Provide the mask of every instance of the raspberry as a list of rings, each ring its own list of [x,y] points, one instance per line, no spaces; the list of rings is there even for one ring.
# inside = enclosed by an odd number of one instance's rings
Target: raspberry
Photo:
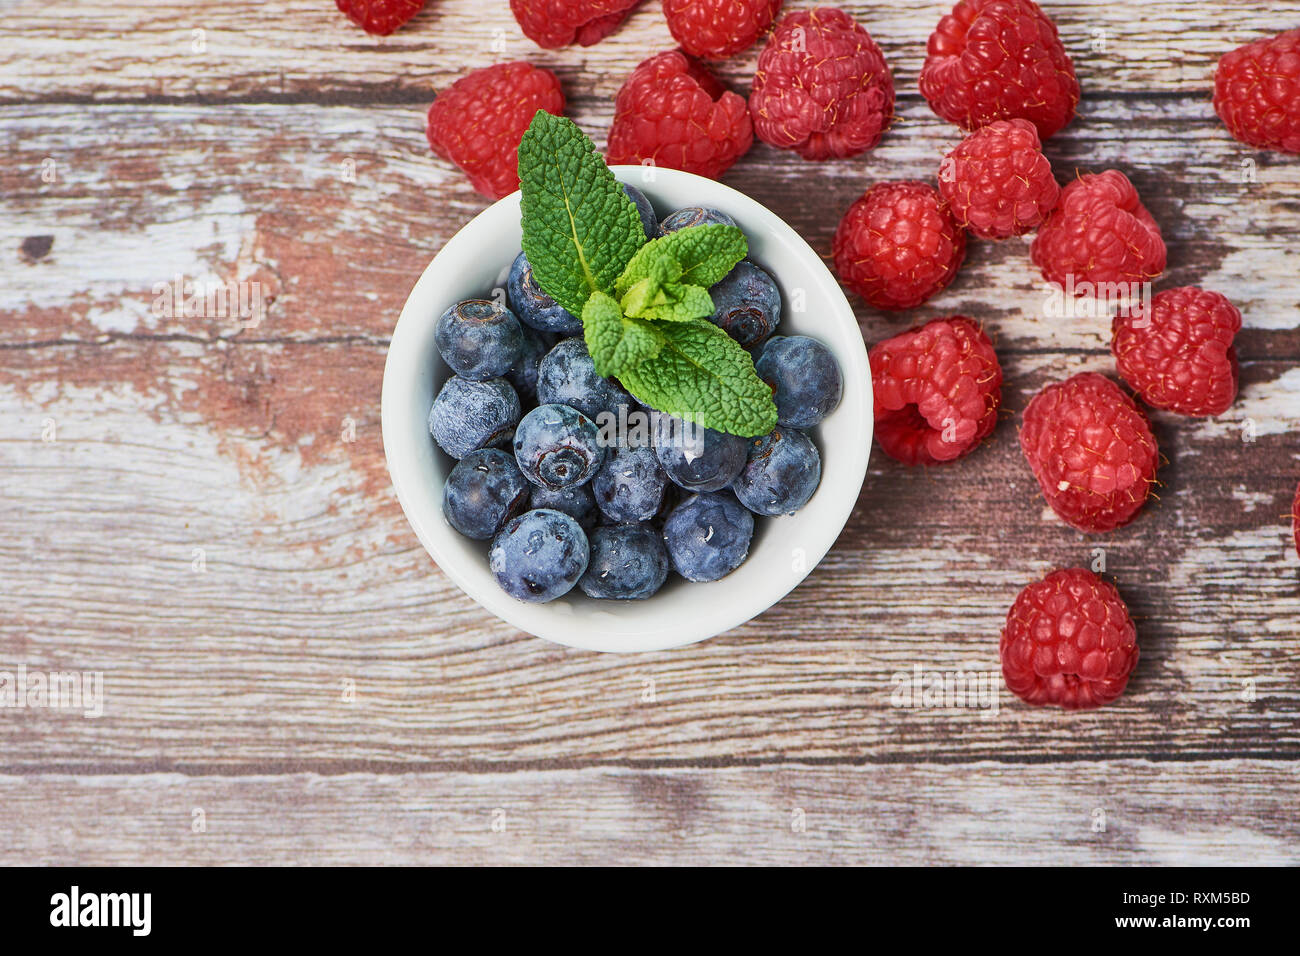
[[[518,188],[517,149],[523,134],[539,108],[556,115],[563,114],[565,102],[558,80],[550,71],[524,62],[510,62],[476,70],[461,78],[437,97],[427,113],[427,135],[430,146],[437,155],[455,164],[465,172],[476,190],[493,199],[501,198]]]
[[[1069,525],[1084,532],[1107,532],[1132,521],[1147,499],[1158,466],[1158,448],[1145,414],[1113,381],[1097,373],[1080,373],[1065,381],[1044,387],[1025,409],[1020,436],[1021,448],[1051,508]]]
[[[1254,147],[1300,153],[1300,29],[1296,29],[1237,48],[1220,58],[1215,78],[1214,107],[1233,136]]]
[[[753,132],[744,98],[725,89],[708,71],[679,51],[670,51],[651,57],[636,68],[617,94],[614,118],[609,132],[606,153],[608,164],[639,164],[648,160],[660,166],[687,171],[716,179],[752,146]]]
[[[620,26],[623,21],[640,0],[510,0],[511,9],[524,34],[545,49],[554,49],[578,43],[582,46],[590,46],[602,40]]]
[[[1031,247],[1031,257],[1047,279],[1078,295],[1101,292],[1098,286],[1122,284],[1127,287],[1154,279],[1166,268],[1166,250],[1158,225],[1142,204],[1132,183],[1119,171],[1108,170],[1099,174],[1084,174],[1063,189],[1058,204],[1039,231]]]
[[[423,8],[425,0],[336,0],[337,8],[351,20],[369,33],[379,35],[389,35],[411,19]]]
[[[749,48],[771,25],[782,4],[782,0],[663,0],[663,9],[671,34],[685,52],[693,56],[709,59],[723,59]]]
[[[1002,239],[1025,233],[1039,226],[1056,205],[1060,192],[1049,162],[1042,153],[1038,132],[1026,119],[996,121],[970,135],[942,160],[938,175],[939,191],[950,207],[957,222],[981,238]]]
[[[907,465],[930,465],[952,461],[971,452],[994,429],[1001,401],[1002,372],[989,338],[970,318],[959,316],[938,319],[874,345],[869,354],[875,402],[875,436],[883,451]]]
[[[1000,641],[1000,654],[1006,686],[1018,697],[1032,705],[1054,704],[1070,710],[1094,708],[1112,702],[1123,693],[1139,658],[1135,629],[1126,605],[1115,586],[1085,568],[1058,569],[1023,588],[1010,608]]]
[[[851,157],[874,147],[893,118],[894,94],[892,75],[880,50],[867,31],[840,9],[822,7],[788,14],[780,22],[759,57],[749,102],[756,133],[763,141],[778,148],[791,149],[807,160]]]
[[[1222,415],[1234,402],[1238,385],[1238,364],[1233,339],[1242,322],[1240,311],[1222,294],[1191,287],[1164,290],[1153,297],[1148,308],[1140,306],[1121,310],[1113,321],[1112,349],[1120,375],[1148,405],[1194,416]]]
[[[1023,118],[1033,123],[1044,140],[1068,124],[1074,115],[1080,93],[1072,62],[1066,53],[1054,23],[1033,0],[960,0],[949,14],[944,16],[930,37],[919,83],[921,92],[937,115],[970,131],[998,119]]]
[[[834,264],[843,282],[872,305],[884,309],[905,309],[918,305],[950,284],[965,256],[966,238],[936,191],[925,183],[910,181],[875,184],[850,206],[837,228],[833,243]]]

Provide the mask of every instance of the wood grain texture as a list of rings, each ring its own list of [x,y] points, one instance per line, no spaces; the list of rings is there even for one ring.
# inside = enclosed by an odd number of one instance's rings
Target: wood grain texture
[[[240,412],[229,428],[207,425],[203,410],[156,399],[160,423],[147,416],[131,387],[65,385],[57,399],[5,418],[6,489],[0,511],[0,565],[10,587],[2,648],[33,666],[105,670],[107,714],[95,721],[44,710],[12,714],[0,726],[10,766],[79,762],[130,767],[342,760],[673,759],[1104,753],[1295,753],[1300,742],[1295,675],[1296,558],[1287,549],[1285,481],[1295,468],[1283,436],[1262,434],[1253,445],[1162,421],[1159,435],[1172,457],[1161,498],[1131,530],[1089,540],[1051,520],[1020,460],[1011,423],[963,467],[917,476],[878,460],[848,529],[810,582],[751,625],[689,650],[627,659],[563,650],[514,634],[453,589],[417,547],[385,486],[375,427],[357,398],[358,450],[320,437],[309,467],[301,449],[278,448],[238,398],[219,391],[250,346],[213,350],[183,342],[158,347],[148,362]],[[1025,580],[1063,562],[1091,562],[1099,545],[1140,621],[1144,659],[1129,693],[1112,708],[1076,717],[1006,705],[995,721],[974,713],[899,712],[890,706],[891,677],[914,666],[996,668],[996,638],[1007,606]],[[310,374],[334,381],[358,367],[378,381],[380,348],[263,345],[248,374],[276,379],[257,389],[310,396],[300,368],[311,355]],[[101,375],[137,375],[134,341],[108,345],[12,350],[41,381],[57,381],[62,362],[93,363]],[[57,441],[38,438],[47,417],[57,423]],[[343,701],[344,679],[357,681],[357,703]],[[646,679],[657,684],[654,704],[640,702]],[[1248,679],[1258,688],[1255,701],[1241,699]]]
[[[13,65],[0,83],[0,99],[15,101],[78,99],[93,102],[121,99],[314,99],[377,95],[418,101],[471,68],[522,57],[555,69],[577,95],[610,97],[634,65],[654,52],[675,46],[656,2],[642,2],[620,30],[593,47],[543,52],[523,36],[507,5],[466,0],[432,0],[407,27],[386,38],[369,37],[339,15],[332,4],[306,0],[285,2],[176,0],[163,6],[140,1],[82,0],[74,6],[16,0],[0,29]],[[1221,52],[1261,36],[1294,28],[1297,16],[1295,0],[1260,4],[1254,0],[1153,0],[1143,3],[1108,0],[1057,0],[1047,5],[1075,61],[1080,80],[1088,92],[1199,93],[1207,89],[1214,64]],[[836,4],[862,21],[881,45],[900,88],[914,93],[928,35],[952,5],[948,0],[897,3],[852,1]],[[758,51],[756,47],[726,61],[719,72],[746,88]]]
[[[701,862],[776,865],[1295,865],[1300,862],[1292,816],[1297,782],[1291,768],[1270,762],[1224,761],[1169,764],[1124,761],[1036,766],[1031,780],[1025,769],[992,764],[826,767],[781,764],[753,769],[639,770],[609,767],[517,773],[291,774],[229,778],[158,774],[127,778],[52,774],[0,778],[0,800],[20,819],[43,818],[47,825],[8,833],[0,863],[125,864],[144,857],[163,865],[275,864],[293,860],[325,864],[440,864],[675,865]]]
[[[1263,862],[1296,862],[1295,766],[1300,753],[1300,574],[1286,519],[1300,470],[1299,162],[1242,148],[1225,133],[1208,105],[1208,75],[1219,52],[1300,20],[1300,3],[1051,4],[1085,86],[1080,118],[1047,146],[1059,175],[1114,166],[1131,175],[1171,245],[1165,285],[1200,284],[1226,292],[1243,310],[1241,398],[1217,421],[1154,416],[1163,455],[1160,497],[1131,528],[1090,539],[1052,518],[1016,448],[1016,416],[1041,384],[1086,368],[1113,372],[1105,320],[1052,318],[1023,243],[975,243],[956,283],[922,309],[894,318],[854,304],[868,342],[928,317],[964,312],[993,333],[1006,374],[1006,418],[987,447],[955,467],[912,473],[877,455],[853,517],[832,553],[803,586],[757,621],[697,647],[627,659],[550,647],[498,623],[452,586],[419,547],[391,494],[379,434],[379,389],[389,332],[413,279],[452,233],[487,203],[423,143],[423,111],[436,88],[473,66],[525,55],[562,73],[576,119],[601,143],[621,77],[668,38],[655,3],[597,47],[536,54],[505,9],[445,0],[390,39],[367,38],[322,4],[16,3],[0,32],[0,448],[0,666],[104,671],[105,715],[94,720],[52,709],[0,712],[1,796],[52,860],[92,862],[129,862],[134,838],[154,862],[619,861],[628,835],[650,827],[646,858],[681,863],[715,854],[764,862],[1049,861],[1062,841],[1051,811],[1115,770],[1138,778],[1128,809],[1152,805],[1146,826],[1095,844],[1084,820],[1068,851],[1080,862],[1231,861],[1234,846],[1257,849]],[[1096,561],[1098,547],[1138,620],[1143,661],[1117,705],[1083,716],[1028,710],[1003,692],[997,712],[893,707],[893,676],[914,669],[996,671],[999,626],[1018,588],[1055,565]],[[815,166],[760,144],[725,178],[779,213],[825,255],[842,210],[873,180],[928,177],[958,136],[914,92],[925,37],[946,4],[850,3],[886,48],[900,89],[898,126],[865,158]],[[200,281],[256,280],[269,294],[263,320],[155,313],[155,286],[179,274]],[[476,830],[480,807],[528,805],[536,828],[506,844]],[[842,822],[787,842],[790,790],[809,793]],[[192,795],[230,805],[220,840],[189,840]],[[422,836],[435,803],[466,841]],[[1024,826],[989,826],[986,807],[1027,807]],[[908,841],[872,832],[861,808],[895,822]],[[743,90],[752,50],[722,71]],[[111,808],[78,830],[89,801]],[[196,27],[205,30],[205,53],[187,53]]]

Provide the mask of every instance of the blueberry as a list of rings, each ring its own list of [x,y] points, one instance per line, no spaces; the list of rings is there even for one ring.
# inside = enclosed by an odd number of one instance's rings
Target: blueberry
[[[779,426],[768,435],[751,440],[748,459],[744,468],[733,484],[733,490],[743,506],[760,515],[771,516],[794,513],[806,504],[818,487],[821,475],[821,460],[816,446],[806,434],[796,429]]]
[[[820,423],[841,401],[843,386],[842,375],[837,361],[828,348],[816,339],[798,335],[772,337],[755,360],[755,368],[760,378],[773,389],[773,396],[778,412],[778,424],[796,428],[810,428]]]
[[[549,349],[550,345],[544,334],[526,326],[521,326],[523,342],[523,350],[520,359],[503,375],[514,387],[524,406],[530,406],[536,403],[536,387],[540,361]]]
[[[536,603],[548,602],[570,591],[585,572],[589,558],[589,546],[585,533],[573,518],[561,512],[549,509],[537,509],[510,520],[495,537],[489,551],[489,566],[503,590],[518,600]]]
[[[508,300],[512,309],[522,323],[538,330],[566,335],[573,335],[582,333],[582,321],[564,309],[542,290],[535,281],[531,267],[524,253],[520,252],[512,264],[507,283]]]
[[[671,512],[664,526],[664,539],[673,567],[682,577],[694,582],[715,581],[734,571],[747,557],[754,527],[754,515],[742,506],[730,492],[715,492],[692,495]]]
[[[533,483],[553,490],[584,483],[592,478],[600,467],[605,457],[605,448],[601,445],[599,431],[589,418],[570,406],[544,403],[523,417],[516,430],[514,442],[515,456],[521,471]]]
[[[646,599],[656,593],[666,581],[669,565],[667,551],[659,534],[648,525],[623,524],[597,528],[589,536],[590,558],[587,570],[579,582],[580,588],[590,597],[602,599],[633,600]]]
[[[435,328],[435,341],[440,354],[454,373],[464,378],[480,381],[504,375],[520,358],[524,343],[521,327],[514,314],[485,299],[469,299],[454,304],[438,318]]]
[[[454,466],[444,486],[443,511],[449,523],[462,534],[475,540],[485,540],[494,536],[506,522],[524,511],[528,507],[530,484],[520,472],[514,457],[498,449],[481,449],[469,453]]]
[[[693,206],[677,210],[661,221],[659,227],[659,235],[665,235],[690,226],[714,224],[720,224],[736,226],[735,220],[727,214],[715,209],[704,207]]]
[[[651,518],[639,523],[648,524],[661,529],[669,514],[689,493],[683,491],[669,480],[665,486],[658,510]],[[625,523],[610,518],[598,509],[600,524],[611,526]]]
[[[531,494],[529,505],[531,509],[547,508],[563,512],[574,518],[585,531],[595,526],[598,511],[590,482],[583,484],[554,490],[531,484]]]
[[[606,518],[614,522],[637,522],[651,520],[659,511],[668,481],[667,476],[659,464],[655,451],[649,447],[632,447],[620,445],[607,450],[605,461],[593,479],[592,486],[597,505]]]
[[[647,239],[654,238],[658,233],[658,220],[652,205],[643,192],[634,186],[624,184],[623,188],[628,197],[636,206]]]
[[[780,291],[769,273],[745,259],[736,265],[729,274],[709,290],[715,309],[710,321],[724,330],[743,347],[751,348],[771,335],[780,321],[782,305]]]
[[[633,399],[617,383],[597,374],[584,340],[579,336],[562,340],[544,356],[539,366],[537,393],[539,403],[569,405],[603,426],[605,422],[599,420],[602,413],[609,412],[617,416],[620,406],[632,407]]]
[[[432,404],[428,421],[430,433],[441,448],[453,458],[461,459],[476,449],[501,445],[509,441],[520,418],[521,408],[517,394],[507,381],[498,378],[480,382],[452,376],[445,383]]]
[[[655,417],[654,439],[656,455],[667,476],[678,486],[688,491],[703,492],[717,491],[729,485],[745,464],[747,444],[745,439],[688,423],[672,416],[660,414]]]

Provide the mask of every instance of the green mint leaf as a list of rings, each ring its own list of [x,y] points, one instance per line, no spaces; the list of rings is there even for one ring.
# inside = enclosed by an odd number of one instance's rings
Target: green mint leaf
[[[648,264],[646,276],[631,286],[623,293],[621,302],[624,313],[633,316],[643,316],[647,308],[669,304],[672,300],[666,290],[667,286],[676,282],[682,271],[680,265],[672,258],[659,258]]]
[[[757,377],[750,355],[723,331],[707,321],[697,320],[683,323],[660,323],[656,326],[665,339],[657,355],[619,373],[620,382],[640,401],[654,408],[720,431],[747,437],[768,434],[776,425],[777,413],[770,388]]]
[[[671,255],[661,255],[656,257],[649,263],[646,271],[647,277],[662,285],[681,281],[684,271],[679,261]]]
[[[747,241],[740,228],[719,224],[710,224],[685,228],[645,243],[630,260],[618,281],[616,290],[620,296],[635,284],[651,275],[656,262],[672,260],[680,271],[676,277],[680,282],[707,288],[717,283],[747,254]]]
[[[522,246],[541,289],[574,316],[581,315],[588,296],[597,291],[612,291],[618,278],[646,238],[636,209],[589,140],[572,121],[539,110],[522,138],[518,151],[523,235]]]
[[[668,321],[683,321],[710,316],[714,306],[706,288],[681,280],[685,270],[670,252],[662,251],[657,255],[642,259],[636,271],[645,275],[625,288],[620,303],[624,314],[631,317]],[[629,276],[626,270],[619,283]]]
[[[664,343],[664,336],[652,323],[625,316],[617,301],[605,293],[597,291],[589,297],[582,313],[585,340],[597,374],[604,376],[616,376],[657,355]]]
[[[624,312],[631,316],[664,321],[682,322],[711,316],[715,309],[707,289],[699,286],[680,283],[670,283],[658,286],[657,294],[650,298],[640,295],[644,285],[653,280],[643,280],[631,288],[622,300]]]
[[[663,305],[669,301],[662,285],[652,277],[648,277],[634,284],[623,296],[620,302],[623,313],[632,316],[642,317],[645,311],[657,305]]]

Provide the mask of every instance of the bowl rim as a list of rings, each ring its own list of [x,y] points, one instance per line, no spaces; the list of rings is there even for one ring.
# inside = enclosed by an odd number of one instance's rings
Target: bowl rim
[[[602,641],[603,631],[579,624],[571,607],[520,602],[495,586],[487,593],[467,577],[441,540],[455,531],[442,518],[441,495],[417,486],[415,452],[404,439],[409,430],[395,391],[410,384],[407,374],[420,357],[405,342],[417,335],[416,324],[429,321],[427,310],[416,305],[443,274],[472,259],[500,228],[497,221],[512,208],[517,218],[520,198],[518,190],[485,208],[448,239],[426,266],[408,294],[391,336],[386,358],[381,395],[381,426],[384,452],[394,489],[405,517],[428,554],[453,583],[488,612],[524,632],[568,647],[607,652],[636,652],[664,650],[702,641],[748,622],[781,601],[811,574],[840,536],[855,507],[866,477],[873,432],[873,401],[868,356],[854,312],[836,279],[809,244],[775,213],[740,191],[714,180],[663,167],[610,166],[619,181],[639,186],[652,196],[658,183],[674,183],[697,192],[702,206],[718,201],[749,230],[758,225],[805,266],[798,285],[815,286],[831,305],[829,320],[853,327],[848,356],[836,352],[847,385],[855,379],[863,387],[845,389],[845,396],[833,414],[857,415],[859,439],[845,450],[844,472],[853,489],[835,502],[829,521],[834,533],[818,532],[825,540],[806,552],[806,567],[763,593],[759,603],[738,607],[736,602],[718,602],[666,632],[661,622],[638,631],[620,619],[619,632]],[[849,395],[856,395],[856,408],[849,406]]]

